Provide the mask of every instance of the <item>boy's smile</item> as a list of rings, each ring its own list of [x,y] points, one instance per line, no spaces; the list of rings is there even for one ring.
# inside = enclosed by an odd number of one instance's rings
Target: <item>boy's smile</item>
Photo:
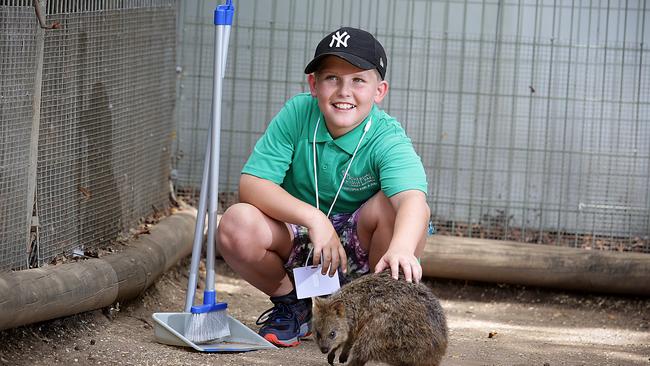
[[[317,97],[319,107],[324,117],[326,125],[333,138],[338,138],[358,126],[368,115],[374,104],[382,101],[388,90],[388,83],[380,79],[376,70],[363,70],[336,56],[329,56],[322,60],[318,71],[308,76],[308,80],[312,96]]]

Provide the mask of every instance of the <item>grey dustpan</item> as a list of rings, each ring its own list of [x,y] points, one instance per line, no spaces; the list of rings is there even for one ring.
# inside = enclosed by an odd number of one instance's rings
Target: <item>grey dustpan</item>
[[[276,347],[253,331],[234,318],[227,316],[229,322],[230,332],[230,336],[222,338],[218,343],[197,344],[187,339],[183,334],[186,324],[192,315],[191,313],[153,313],[154,325],[154,336],[158,342],[169,345],[191,347],[198,351],[205,352],[244,352],[263,349],[275,349]]]

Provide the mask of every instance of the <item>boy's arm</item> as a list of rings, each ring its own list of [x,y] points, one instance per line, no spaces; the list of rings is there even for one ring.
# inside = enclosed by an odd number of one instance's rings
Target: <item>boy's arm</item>
[[[422,276],[422,269],[417,257],[418,244],[424,240],[428,226],[428,222],[430,218],[430,210],[426,201],[426,196],[422,191],[416,190],[407,190],[394,195],[389,198],[396,212],[395,224],[392,238],[388,250],[380,259],[375,268],[375,272],[380,272],[386,268],[390,268],[393,277],[397,279],[400,267],[401,267],[407,281],[412,281],[419,282]]]
[[[247,174],[242,174],[240,178],[240,202],[248,203],[254,206],[270,217],[279,221],[300,225],[307,228],[314,247],[313,262],[316,265],[320,263],[322,253],[323,275],[330,267],[330,276],[332,276],[341,263],[344,273],[347,267],[347,258],[338,236],[327,216],[317,208],[296,198],[274,182]]]

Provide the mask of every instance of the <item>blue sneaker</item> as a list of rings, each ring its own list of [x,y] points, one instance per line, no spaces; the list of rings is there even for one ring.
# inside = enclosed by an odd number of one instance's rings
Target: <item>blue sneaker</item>
[[[274,306],[262,313],[256,322],[257,325],[262,325],[258,333],[264,338],[277,346],[286,347],[293,347],[300,344],[300,338],[309,336],[311,333],[312,304],[311,299],[302,299],[295,301],[295,294],[291,300],[291,294],[287,296],[277,297],[271,297]]]

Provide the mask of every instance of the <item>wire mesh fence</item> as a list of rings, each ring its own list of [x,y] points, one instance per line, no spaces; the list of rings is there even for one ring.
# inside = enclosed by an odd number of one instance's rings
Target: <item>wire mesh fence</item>
[[[34,71],[36,67],[36,49],[34,40],[36,33],[33,20],[34,16],[32,8],[13,6],[0,6],[0,119],[1,123],[0,138],[0,270],[15,265],[25,265],[27,261],[24,254],[27,249],[28,233],[31,214],[28,209],[27,189],[30,161],[30,148],[32,136],[32,93],[35,81]],[[16,245],[7,245],[12,242]]]
[[[645,25],[647,10],[645,1],[483,1],[461,0],[433,1],[411,0],[308,1],[280,0],[261,2],[238,0],[224,88],[220,186],[224,206],[235,201],[240,169],[270,119],[291,95],[308,89],[303,70],[321,36],[343,24],[368,29],[385,45],[389,59],[387,75],[391,88],[381,107],[401,121],[423,160],[429,180],[428,198],[434,221],[440,233],[445,234],[598,249],[650,252],[650,148],[648,52],[644,43],[649,31]],[[180,192],[194,191],[199,186],[207,128],[210,118],[213,32],[211,23],[212,1],[196,1],[181,4],[180,83],[177,115],[179,131],[175,149],[176,184]]]
[[[60,254],[97,247],[111,242],[121,233],[138,224],[140,218],[168,206],[171,142],[174,136],[174,123],[176,23],[176,2],[172,0],[120,1],[50,1],[47,7],[47,22],[60,22],[62,28],[45,32],[40,60],[37,54],[36,20],[31,2],[0,3],[0,17],[3,30],[0,36],[2,103],[0,153],[3,169],[0,185],[2,215],[0,220],[0,270],[21,269],[46,263]],[[37,152],[34,172],[36,199],[29,200],[26,187],[30,168],[28,150],[34,147]],[[33,98],[36,83],[41,89],[38,128],[34,139]],[[32,217],[32,208],[29,202],[34,202],[34,220],[36,233],[33,242],[28,240]],[[42,65],[42,79],[35,81],[34,72],[39,61]]]

